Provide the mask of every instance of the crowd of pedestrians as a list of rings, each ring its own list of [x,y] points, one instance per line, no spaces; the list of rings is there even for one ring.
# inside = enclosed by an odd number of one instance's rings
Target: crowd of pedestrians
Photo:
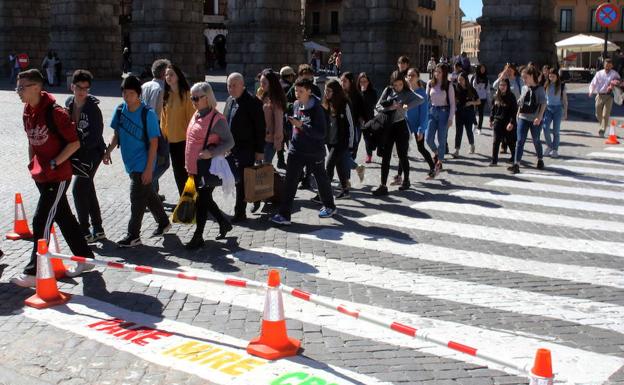
[[[41,194],[33,221],[34,237],[49,239],[51,222],[56,221],[74,255],[93,256],[88,245],[106,239],[94,178],[102,163],[110,166],[112,153],[118,148],[130,183],[130,216],[125,237],[116,243],[121,247],[141,246],[141,223],[147,208],[158,225],[151,236],[160,237],[171,229],[171,222],[163,207],[164,196],[159,195],[159,180],[171,166],[180,197],[190,176],[197,187],[195,233],[186,247],[193,250],[204,246],[204,229],[210,213],[219,226],[218,238],[224,238],[235,224],[248,220],[243,169],[262,163],[275,164],[286,173],[270,220],[277,225],[289,225],[298,188],[314,188],[317,193],[312,200],[320,204],[319,218],[330,218],[338,212],[336,200],[351,198],[353,169],[362,181],[366,165],[381,157],[381,176],[373,196],[389,195],[391,185],[401,191],[410,189],[413,176],[408,155],[411,136],[428,167],[425,179],[438,178],[449,153],[448,133],[455,122],[454,158],[459,157],[464,134],[468,141],[468,154],[475,154],[475,135],[481,134],[487,109],[492,136],[491,167],[499,163],[499,152],[510,151],[508,171],[518,174],[529,132],[534,143],[538,169],[544,168],[544,156],[558,157],[561,123],[567,117],[567,94],[556,69],[539,69],[531,63],[519,68],[509,62],[491,85],[485,64],[472,69],[460,55],[454,64],[429,62],[430,81],[424,82],[407,57],[402,55],[380,94],[366,73],[341,72],[338,78],[329,80],[322,91],[314,82],[314,70],[309,64],[301,64],[296,72],[290,67],[263,70],[257,77],[258,88],[250,91],[242,74],[232,73],[226,78],[228,97],[223,111],[217,111],[217,100],[210,84],[202,81],[191,86],[180,67],[165,59],[156,60],[151,68],[153,79],[143,84],[138,77],[127,75],[121,85],[122,101],[107,120],[102,116],[98,99],[89,93],[94,78],[88,70],[74,71],[70,96],[62,108],[44,88],[46,79],[38,69],[18,73],[16,91],[24,104],[24,126],[29,142],[30,172]],[[590,86],[590,95],[596,93],[596,113],[604,134],[613,100],[610,91],[619,77],[608,60]],[[234,215],[230,219],[214,200],[213,191],[220,184],[234,195]],[[34,286],[36,265],[36,244],[24,273],[12,281],[20,286]],[[65,195],[73,176],[73,193],[77,218],[73,215]],[[388,183],[394,150],[398,157],[398,173]],[[93,267],[81,264],[68,273],[74,276]],[[365,155],[362,164],[357,163],[359,146],[363,142]],[[105,124],[113,130],[107,145],[103,138]],[[334,174],[339,178],[337,192],[331,187]],[[547,147],[544,152],[540,135],[543,130]],[[259,210],[260,202],[253,202],[252,212]]]

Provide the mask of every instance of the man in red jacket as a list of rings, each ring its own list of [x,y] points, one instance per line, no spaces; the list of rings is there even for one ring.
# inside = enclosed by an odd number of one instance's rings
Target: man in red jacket
[[[62,108],[56,105],[54,97],[43,90],[44,78],[38,70],[32,69],[18,74],[16,90],[21,100],[25,104],[23,118],[25,131],[29,141],[29,170],[40,193],[40,197],[33,220],[33,232],[35,240],[44,238],[50,241],[50,229],[54,221],[56,221],[73,254],[86,257],[93,257],[93,254],[82,234],[78,223],[71,211],[66,197],[66,193],[72,177],[71,155],[80,147],[80,142],[75,128],[67,112]],[[37,260],[37,245],[35,241],[30,261],[21,275],[12,279],[11,282],[22,287],[34,287],[36,282]],[[68,276],[75,276],[84,271],[92,269],[93,265],[82,264],[68,272]],[[49,127],[48,117],[53,119],[53,127]]]

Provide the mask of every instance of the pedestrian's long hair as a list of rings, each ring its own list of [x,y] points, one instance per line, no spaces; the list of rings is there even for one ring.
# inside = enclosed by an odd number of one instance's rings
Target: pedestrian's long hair
[[[505,78],[501,79],[499,84],[503,83],[507,85],[507,89],[505,93],[502,93],[498,87],[497,88],[494,99],[494,104],[500,106],[506,107],[507,106],[507,102],[508,96],[511,92],[510,87],[510,83],[509,79]]]
[[[271,69],[266,69],[261,72],[259,79],[263,76],[266,78],[269,84],[269,89],[265,92],[261,87],[258,91],[258,96],[261,100],[265,101],[267,99],[274,105],[278,106],[284,111],[286,111],[287,103],[286,96],[282,87],[280,83],[279,76],[276,72]]]
[[[347,102],[347,98],[341,85],[337,80],[331,80],[326,84],[326,88],[332,89],[332,95],[331,99],[327,99],[326,94],[323,98],[322,104],[325,109],[329,111],[334,115],[337,115],[343,112],[346,108]]]
[[[178,66],[174,64],[170,64],[166,68],[173,70],[176,75],[178,79],[178,92],[181,100],[184,100],[189,95],[190,91],[190,85],[185,76],[183,72]],[[165,86],[163,100],[163,107],[167,105],[172,90],[166,81]]]
[[[545,91],[547,92],[551,84],[554,84],[555,88],[555,94],[559,94],[561,91],[562,83],[558,72],[555,68],[551,68],[549,71],[549,75],[546,79],[546,81],[544,85]],[[553,82],[550,81],[550,77],[551,73],[557,77],[555,81]]]
[[[441,63],[437,65],[435,70],[439,70],[442,74],[441,89],[447,92],[449,91],[449,83],[450,85],[448,78],[448,67]],[[434,75],[430,81],[429,83],[430,87],[431,88],[435,88],[433,87],[437,86],[438,81],[434,72]]]
[[[353,73],[351,72],[345,72],[340,76],[342,77],[348,80],[349,80],[349,89],[345,91],[346,96],[353,102],[354,98],[356,98],[358,93],[358,89],[359,85],[357,84]]]
[[[362,78],[366,78],[369,82],[369,84],[367,90],[373,90],[374,88],[372,80],[370,78],[366,72],[361,72],[357,78],[356,84],[355,86],[357,87],[358,91],[362,92],[360,89],[360,81]]]

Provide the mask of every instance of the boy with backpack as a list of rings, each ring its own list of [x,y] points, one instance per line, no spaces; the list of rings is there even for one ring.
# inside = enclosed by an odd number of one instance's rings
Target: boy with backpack
[[[39,70],[33,69],[18,74],[16,90],[22,102],[25,103],[23,117],[24,126],[29,142],[29,171],[40,193],[36,211],[33,218],[33,234],[35,240],[44,239],[50,242],[50,230],[53,222],[57,222],[60,230],[74,255],[92,258],[93,254],[81,233],[79,225],[70,208],[66,195],[72,176],[71,156],[81,147],[77,131],[66,110],[57,104],[54,97],[43,90],[44,78]],[[30,261],[22,273],[10,281],[15,284],[24,287],[35,287],[37,267],[37,242],[34,242]],[[76,268],[70,269],[66,275],[74,276],[93,268],[93,265],[79,264]]]
[[[130,195],[131,209],[131,215],[128,227],[128,233],[126,237],[117,243],[119,247],[133,247],[141,245],[140,230],[144,213],[146,206],[150,211],[159,225],[151,236],[160,236],[167,232],[171,226],[160,199],[151,187],[160,132],[157,116],[154,111],[143,103],[140,98],[142,90],[140,80],[135,76],[129,76],[122,81],[121,88],[124,102],[117,107],[110,126],[114,131],[113,137],[105,152],[103,160],[103,164],[111,164],[111,153],[116,146],[120,147],[125,168],[131,179]]]

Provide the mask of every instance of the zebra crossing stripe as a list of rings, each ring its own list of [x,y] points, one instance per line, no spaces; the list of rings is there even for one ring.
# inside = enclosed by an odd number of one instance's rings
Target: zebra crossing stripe
[[[587,177],[563,176],[550,174],[528,173],[523,173],[519,176],[522,178],[526,178],[541,179],[557,181],[564,182],[568,182],[578,184],[586,184],[606,186],[624,188],[624,182],[619,182],[611,180],[603,179],[595,177]]]
[[[620,163],[613,163],[601,161],[590,160],[574,159],[569,159],[571,160],[567,160],[564,162],[570,163],[583,164],[602,167],[610,167],[621,168],[624,164]]]
[[[618,159],[624,159],[624,154],[613,152],[593,152],[588,154],[588,156],[595,157],[600,157]]]
[[[624,215],[624,207],[622,206],[582,201],[561,199],[557,198],[545,198],[537,196],[532,196],[515,194],[493,193],[470,190],[452,192],[450,195],[465,198],[471,198],[489,201],[496,201],[517,203],[549,207],[561,208],[573,210],[604,213],[607,214]]]
[[[426,201],[409,206],[414,209],[423,210],[431,210],[459,214],[470,215],[474,215],[499,219],[505,219],[525,222],[538,223],[547,225],[583,229],[583,230],[606,231],[624,233],[624,222],[597,220],[554,214],[550,214],[530,211],[517,210],[500,207],[492,208],[476,204],[447,202],[441,201]]]
[[[432,219],[414,218],[396,214],[383,213],[366,217],[361,220],[381,225],[398,227],[422,231],[432,232],[470,239],[487,241],[524,247],[532,247],[550,250],[556,250],[589,254],[604,254],[624,258],[624,243],[583,239],[575,239],[556,236],[551,236],[521,231],[517,231],[492,227]]]
[[[421,333],[429,333],[449,336],[474,346],[479,346],[480,350],[519,362],[526,362],[532,360],[536,348],[546,348],[551,350],[558,378],[572,378],[578,383],[593,385],[601,384],[624,365],[624,358],[617,357],[570,347],[555,343],[555,339],[547,336],[536,336],[500,329],[494,330],[466,325],[459,323],[422,317],[414,314],[358,303],[343,301],[345,307],[395,319],[403,323],[418,326]],[[499,367],[476,357],[458,352],[424,341],[390,333],[384,328],[361,322],[355,319],[289,296],[284,296],[284,305],[286,318],[318,326],[361,338],[391,345],[415,349],[423,353],[500,370],[513,374],[519,374],[512,369]],[[264,307],[264,294],[256,291],[242,291],[232,287],[188,281],[178,281],[169,278],[156,276],[139,276],[134,281],[154,287],[175,291],[214,301],[218,301],[222,304],[228,303],[240,307],[250,309],[262,314]],[[282,249],[279,255],[285,255]],[[332,272],[336,272],[336,268],[332,268]]]
[[[624,152],[624,147],[608,147],[603,149],[606,151],[609,151]]]
[[[491,186],[537,191],[544,191],[557,194],[574,195],[578,195],[588,197],[596,197],[605,199],[624,200],[624,194],[618,192],[602,189],[586,188],[563,186],[558,185],[529,182],[518,181],[502,179],[497,179],[486,183],[486,185]]]
[[[555,169],[567,171],[576,173],[585,174],[607,175],[616,176],[624,176],[624,171],[614,170],[606,170],[598,168],[579,167],[555,164],[556,165],[548,165],[547,168],[550,169]],[[520,173],[519,176],[523,176]]]
[[[624,288],[624,272],[617,270],[605,268],[546,262],[535,260],[528,260],[500,255],[455,249],[416,242],[376,236],[364,233],[344,232],[333,229],[324,229],[312,233],[300,235],[302,239],[318,240],[338,244],[343,246],[371,250],[399,255],[403,257],[465,266],[524,274],[562,280],[607,286],[619,288]]]

